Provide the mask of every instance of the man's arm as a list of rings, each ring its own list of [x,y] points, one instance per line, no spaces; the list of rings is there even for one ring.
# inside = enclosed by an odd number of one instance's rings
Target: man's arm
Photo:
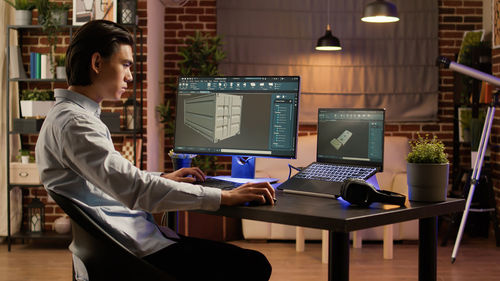
[[[62,158],[65,166],[69,168],[82,177],[131,209],[138,209],[153,212],[169,210],[177,210],[200,209],[215,210],[220,206],[221,196],[221,190],[175,181],[156,176],[139,169],[115,151],[113,144],[106,136],[106,128],[96,128],[96,123],[83,118],[76,117],[63,128],[61,128],[61,138]]]

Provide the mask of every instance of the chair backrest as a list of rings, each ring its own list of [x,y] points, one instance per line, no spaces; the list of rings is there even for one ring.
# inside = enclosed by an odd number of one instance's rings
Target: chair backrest
[[[70,246],[71,252],[81,259],[85,266],[90,280],[92,281],[107,280],[128,280],[175,281],[175,279],[142,259],[138,257],[110,235],[83,210],[71,200],[66,197],[49,190],[48,193],[71,219],[73,240]]]

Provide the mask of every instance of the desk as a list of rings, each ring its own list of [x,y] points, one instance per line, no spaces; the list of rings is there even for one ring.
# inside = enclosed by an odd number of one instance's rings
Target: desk
[[[349,232],[377,226],[389,224],[416,219],[419,219],[419,280],[432,281],[437,279],[437,216],[457,212],[464,211],[465,201],[461,199],[449,199],[445,202],[431,203],[410,202],[410,206],[406,208],[383,209],[381,204],[372,204],[370,209],[351,206],[343,200],[336,200],[318,197],[291,194],[276,190],[277,202],[275,206],[266,205],[262,206],[252,206],[222,207],[217,211],[200,211],[198,212],[225,216],[307,227],[329,230],[329,266],[328,281],[349,281]]]

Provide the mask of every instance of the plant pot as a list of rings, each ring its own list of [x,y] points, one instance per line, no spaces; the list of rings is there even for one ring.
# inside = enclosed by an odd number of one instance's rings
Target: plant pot
[[[71,230],[71,225],[69,217],[64,216],[66,217],[61,217],[55,220],[54,223],[54,229],[56,233],[62,234],[66,234],[70,232]]]
[[[21,158],[21,163],[24,164],[28,164],[30,159],[30,156],[28,155],[23,155],[19,158]]]
[[[51,13],[51,15],[53,19],[55,24],[60,26],[67,25],[68,19],[68,11],[66,10],[53,10]]]
[[[431,164],[411,163],[407,163],[407,180],[409,191],[409,201],[436,202],[441,202],[446,200],[449,174],[449,163],[443,164]]]
[[[52,10],[50,14],[53,20],[54,24],[60,26],[67,25],[68,19],[68,11],[66,10]],[[44,25],[46,21],[46,15],[42,15],[39,10],[38,15],[38,24],[40,25]]]
[[[173,170],[175,171],[176,170],[187,167],[191,167],[191,160],[193,160],[189,157],[183,158],[172,157]]]
[[[57,66],[56,69],[56,78],[59,79],[66,79],[66,70],[65,66]]]
[[[55,102],[53,101],[40,101],[22,100],[21,103],[21,112],[24,118],[25,117],[41,117],[46,116],[50,109],[51,109]]]
[[[31,25],[32,21],[32,11],[30,10],[15,10],[15,25]]]

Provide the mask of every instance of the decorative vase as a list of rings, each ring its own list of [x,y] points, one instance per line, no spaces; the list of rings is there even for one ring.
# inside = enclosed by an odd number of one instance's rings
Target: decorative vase
[[[28,164],[29,162],[30,156],[28,155],[23,155],[19,158],[21,158],[21,163],[24,164]]]
[[[57,66],[56,69],[56,78],[59,79],[66,79],[66,70],[65,66]]]
[[[449,163],[441,164],[408,163],[407,164],[407,181],[409,189],[409,201],[436,202],[441,202],[446,200],[449,174]]]
[[[30,10],[15,10],[15,25],[31,25],[32,21],[32,11]]]
[[[52,107],[54,105],[55,101],[39,101],[25,100],[21,100],[21,112],[23,117],[41,117],[46,116],[48,112]]]
[[[175,157],[171,157],[174,171],[182,168],[191,167],[191,162],[192,158],[190,157],[184,157],[186,158],[181,157],[177,157],[173,156]]]
[[[64,234],[69,233],[71,229],[71,226],[70,219],[66,216],[58,218],[54,222],[54,231],[60,234]]]
[[[53,10],[51,14],[52,18],[53,16],[54,22],[55,24],[61,26],[67,25],[68,19],[68,11],[66,10]]]

